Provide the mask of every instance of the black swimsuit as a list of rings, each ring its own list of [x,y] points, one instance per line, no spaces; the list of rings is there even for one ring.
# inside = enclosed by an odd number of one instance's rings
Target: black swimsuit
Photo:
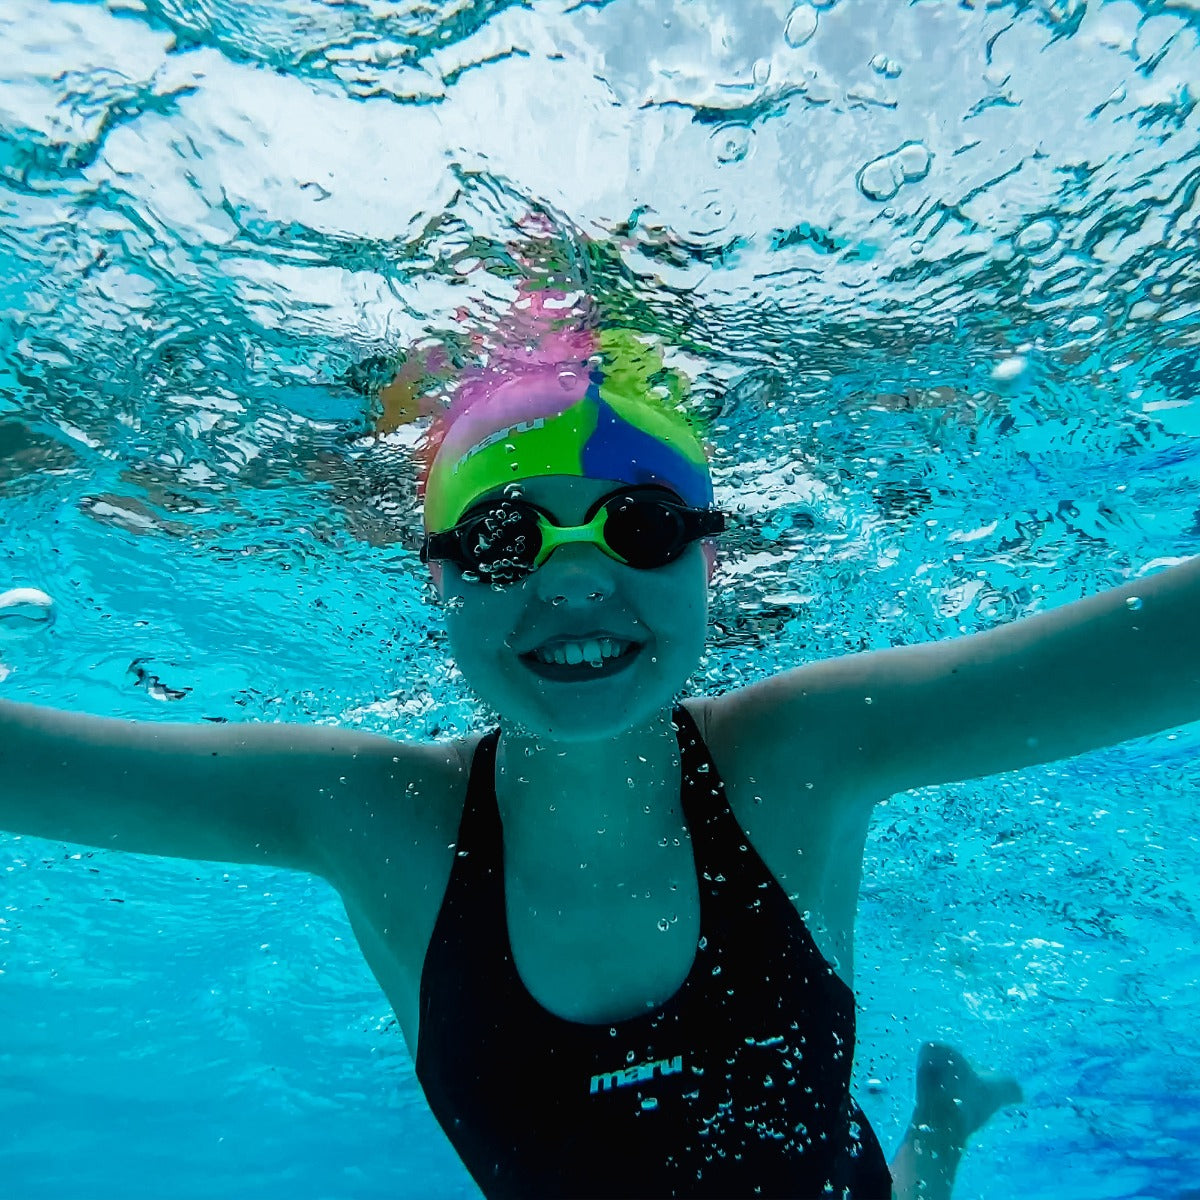
[[[422,970],[416,1072],[432,1110],[485,1196],[521,1199],[580,1197],[826,1197],[889,1200],[892,1182],[879,1143],[849,1092],[855,1037],[854,996],[821,955],[801,917],[744,835],[724,797],[724,785],[692,719],[682,708],[675,710],[682,764],[681,798],[700,882],[700,936],[694,966],[678,991],[659,1008],[632,1019],[594,1025],[566,1020],[543,1009],[525,988],[513,963],[506,922],[502,832],[493,784],[498,731],[484,737],[475,751],[454,864]]]

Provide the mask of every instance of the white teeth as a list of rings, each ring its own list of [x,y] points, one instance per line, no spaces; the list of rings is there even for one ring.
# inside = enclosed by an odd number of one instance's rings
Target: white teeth
[[[607,638],[601,639],[592,638],[582,642],[571,642],[561,643],[551,649],[539,649],[534,652],[537,659],[544,663],[556,663],[560,665],[576,665],[586,662],[593,666],[599,667],[604,659],[617,657],[624,653],[632,643]]]

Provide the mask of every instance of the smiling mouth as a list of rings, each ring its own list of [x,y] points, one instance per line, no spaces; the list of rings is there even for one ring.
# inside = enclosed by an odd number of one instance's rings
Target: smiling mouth
[[[543,678],[556,681],[585,682],[607,678],[620,673],[631,667],[643,648],[642,644],[616,639],[599,639],[581,643],[561,643],[552,647],[545,647],[520,655],[521,661],[534,673]]]

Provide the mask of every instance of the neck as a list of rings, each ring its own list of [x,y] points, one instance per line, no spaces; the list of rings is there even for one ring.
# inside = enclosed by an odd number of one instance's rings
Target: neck
[[[527,850],[545,861],[571,862],[573,850],[626,855],[642,846],[657,846],[664,835],[677,833],[682,817],[679,807],[679,751],[671,710],[664,710],[643,724],[604,740],[559,742],[502,727],[497,757],[496,795],[505,832],[506,853],[521,855]]]

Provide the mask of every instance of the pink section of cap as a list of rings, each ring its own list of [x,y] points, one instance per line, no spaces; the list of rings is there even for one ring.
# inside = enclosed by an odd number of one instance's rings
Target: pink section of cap
[[[457,417],[452,410],[448,418],[452,422],[438,451],[438,458],[457,459],[493,432],[533,419],[555,416],[580,401],[587,393],[590,377],[586,363],[558,363],[523,370],[519,375],[497,371],[478,372],[463,384],[478,391]]]
[[[437,458],[457,458],[491,433],[526,420],[556,415],[585,397],[590,381],[588,360],[599,350],[595,333],[570,321],[575,309],[566,294],[542,291],[528,291],[517,301],[506,323],[504,343],[492,350],[486,366],[465,372],[445,415],[446,434],[437,454]],[[555,323],[565,321],[567,327],[555,329]]]

